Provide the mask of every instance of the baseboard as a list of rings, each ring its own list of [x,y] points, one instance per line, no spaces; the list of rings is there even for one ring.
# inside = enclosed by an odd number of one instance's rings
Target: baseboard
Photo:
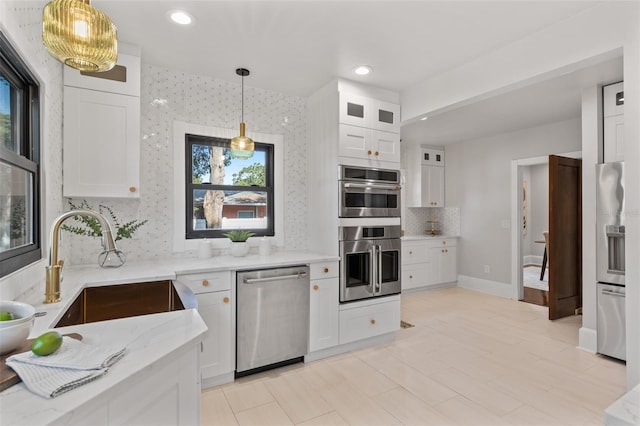
[[[201,380],[201,388],[204,389],[224,384],[229,383],[234,381],[234,371],[229,373],[224,374],[217,376]]]
[[[437,290],[445,288],[449,288],[456,287],[458,283],[454,282],[446,283],[431,285],[423,286],[410,289],[404,289],[402,290],[402,294],[407,294],[426,291],[430,291]]]
[[[543,258],[543,256],[533,255],[525,255],[527,256],[523,256],[523,265],[526,266],[533,265],[537,266],[541,266]]]
[[[597,353],[597,334],[596,330],[583,327],[579,328],[579,342],[577,348],[590,353]]]
[[[307,354],[304,358],[304,362],[306,363],[352,351],[384,343],[391,343],[395,338],[395,332],[391,332],[386,334],[340,345],[317,351]]]
[[[458,287],[460,287],[485,293],[509,299],[513,299],[514,290],[511,284],[504,283],[462,275],[458,275]]]

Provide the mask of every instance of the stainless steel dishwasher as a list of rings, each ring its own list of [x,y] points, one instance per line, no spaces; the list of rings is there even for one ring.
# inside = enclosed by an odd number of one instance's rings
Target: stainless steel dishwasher
[[[236,361],[236,376],[242,376],[266,369],[300,361],[307,354],[309,319],[309,269],[306,265],[282,268],[237,272],[237,316]]]

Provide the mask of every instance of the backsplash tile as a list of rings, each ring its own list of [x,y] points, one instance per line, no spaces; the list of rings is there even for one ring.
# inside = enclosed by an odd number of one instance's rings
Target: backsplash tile
[[[86,200],[96,206],[101,203],[110,206],[122,221],[148,219],[148,223],[138,230],[132,239],[119,241],[118,245],[126,252],[129,261],[154,259],[172,255],[173,202],[180,202],[173,197],[173,122],[178,121],[223,128],[238,129],[241,113],[241,87],[239,82],[229,82],[204,76],[187,74],[143,63],[141,79],[141,183],[140,200],[97,199]],[[284,138],[285,184],[285,244],[286,249],[299,250],[307,248],[306,233],[306,172],[305,99],[251,87],[245,84],[244,117],[250,132],[282,134]],[[73,235],[66,235],[66,240],[71,247],[71,260],[73,264],[95,263],[100,249],[99,240]],[[192,256],[196,253],[186,252],[185,256]],[[76,204],[82,200],[73,200]]]
[[[440,229],[443,235],[460,236],[460,209],[457,207],[427,207],[425,208],[406,208],[404,211],[404,227],[405,235],[424,235],[426,230],[430,229],[431,224],[426,221],[435,220],[439,222],[436,229]]]

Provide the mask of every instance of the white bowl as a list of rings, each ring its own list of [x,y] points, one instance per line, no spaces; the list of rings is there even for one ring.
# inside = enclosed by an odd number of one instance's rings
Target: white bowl
[[[25,321],[11,326],[0,328],[0,355],[8,353],[18,348],[27,338],[32,328],[33,321]]]
[[[9,312],[13,314],[17,319],[6,321],[0,321],[0,329],[13,326],[17,324],[28,322],[32,322],[35,314],[35,308],[31,305],[25,303],[14,301],[0,301],[0,312]]]

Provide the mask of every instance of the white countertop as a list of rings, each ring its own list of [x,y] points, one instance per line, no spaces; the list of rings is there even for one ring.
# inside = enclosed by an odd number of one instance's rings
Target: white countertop
[[[632,426],[640,424],[640,385],[637,386],[617,400],[605,410],[604,423],[608,426]]]
[[[70,412],[102,394],[140,370],[144,369],[163,357],[201,338],[208,329],[196,311],[191,309],[60,328],[56,329],[64,334],[74,332],[81,334],[84,342],[111,346],[126,345],[128,350],[125,356],[109,370],[105,376],[53,399],[47,400],[29,392],[22,382],[0,393],[1,424],[45,424],[61,420]],[[37,312],[46,312],[46,316],[36,317],[30,338],[36,337],[52,327],[69,305],[85,287],[173,279],[180,274],[197,273],[211,271],[258,269],[273,267],[331,261],[337,261],[339,257],[309,252],[276,252],[269,256],[249,255],[243,257],[219,256],[204,259],[198,258],[171,258],[127,263],[119,268],[101,268],[97,265],[87,265],[64,267],[61,288],[61,302],[53,304],[44,304],[44,269],[42,284],[18,300],[33,304]]]
[[[401,237],[401,240],[405,241],[422,240],[435,240],[444,239],[457,238],[460,236],[454,235],[435,235],[435,236],[424,234],[416,234],[412,235],[405,235]]]

